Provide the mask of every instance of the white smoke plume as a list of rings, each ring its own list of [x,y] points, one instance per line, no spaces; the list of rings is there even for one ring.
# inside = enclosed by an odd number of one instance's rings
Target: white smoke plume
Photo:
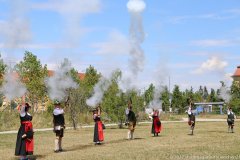
[[[149,104],[147,108],[156,109],[154,110],[158,109],[162,109],[162,100],[160,100],[161,96],[161,92],[163,91],[163,87],[161,85],[158,89],[154,89],[154,95],[153,99]]]
[[[12,100],[16,98],[22,97],[26,92],[27,90],[25,86],[21,83],[18,77],[16,72],[14,72],[11,70],[9,71],[4,75],[4,79],[3,84],[1,88],[1,91],[8,100]]]
[[[157,69],[154,71],[154,75],[151,77],[154,77],[155,82],[153,84],[156,86],[154,90],[154,95],[153,99],[149,104],[146,109],[151,109],[149,110],[156,109],[161,110],[162,108],[162,101],[160,100],[162,92],[164,91],[164,85],[166,80],[169,76],[169,69],[166,63],[166,61],[160,60],[159,59],[159,63],[157,63],[161,65],[154,67]]]
[[[127,90],[137,88],[135,85],[134,80],[136,80],[136,76],[135,76],[130,73],[126,71],[122,73],[122,76],[118,83],[119,87],[123,92],[127,92]]]
[[[13,0],[9,1],[6,1],[6,3],[10,6],[10,10],[9,12],[10,14],[8,18],[7,16],[7,19],[0,22],[0,36],[4,37],[3,38],[3,46],[4,48],[15,49],[20,47],[24,47],[24,43],[28,42],[31,40],[32,36],[31,28],[30,27],[30,23],[26,15],[26,14],[28,10],[27,0]]]
[[[86,100],[86,104],[91,107],[95,107],[100,103],[101,103],[104,93],[109,87],[111,85],[111,81],[110,81],[107,79],[103,77],[101,77],[101,79],[99,81],[94,87],[93,95],[88,99]]]
[[[229,102],[231,98],[231,92],[229,88],[228,90],[228,87],[224,85],[222,86],[221,86],[219,94],[219,98],[222,98],[226,103],[230,103]]]
[[[55,71],[53,76],[48,78],[46,78],[45,82],[48,89],[48,92],[51,99],[53,100],[57,99],[57,100],[61,101],[65,99],[67,95],[67,90],[71,88],[77,88],[78,86],[77,84],[72,78],[69,74],[69,73],[72,68],[70,61],[68,59],[64,59],[64,61],[56,71]]]
[[[129,0],[127,4],[128,11],[129,11],[131,16],[130,35],[130,53],[129,66],[131,71],[133,75],[137,76],[139,72],[143,71],[145,58],[143,49],[141,48],[141,44],[142,44],[145,38],[145,35],[142,23],[142,13],[144,10],[146,6],[144,1],[142,0]]]
[[[142,22],[142,13],[144,10],[146,6],[145,2],[142,0],[129,0],[127,4],[127,7],[131,17],[131,21],[129,33],[129,43],[130,55],[129,62],[128,66],[129,68],[125,70],[122,74],[121,80],[119,82],[119,86],[122,91],[125,92],[130,89],[138,88],[134,82],[136,82],[139,72],[143,71],[145,58],[143,49],[141,48],[141,44],[143,43],[145,35]]]

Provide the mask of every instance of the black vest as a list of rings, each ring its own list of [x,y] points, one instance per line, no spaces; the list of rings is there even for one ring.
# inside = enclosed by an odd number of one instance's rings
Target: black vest
[[[53,119],[54,122],[55,127],[56,126],[60,125],[62,125],[60,126],[65,125],[65,120],[63,114],[58,114],[60,115],[53,115],[54,117],[54,121]]]

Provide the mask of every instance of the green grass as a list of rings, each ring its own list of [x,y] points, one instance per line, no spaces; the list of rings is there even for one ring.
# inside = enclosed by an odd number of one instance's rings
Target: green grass
[[[172,123],[164,124],[164,129],[160,136],[161,137],[153,137],[150,133],[151,125],[137,125],[135,133],[135,140],[126,140],[127,129],[107,128],[104,133],[105,141],[103,145],[99,146],[95,146],[92,141],[93,137],[93,128],[75,130],[68,130],[65,132],[65,136],[63,140],[63,146],[66,152],[58,153],[53,153],[54,143],[54,139],[55,137],[53,132],[39,132],[35,133],[35,158],[39,159],[56,160],[64,159],[69,160],[73,159],[90,160],[92,159],[97,160],[129,160],[133,159],[140,160],[154,160],[158,159],[163,160],[167,159],[176,160],[198,160],[222,159],[226,160],[231,158],[240,159],[240,149],[239,122],[236,122],[236,129],[234,134],[230,133],[227,133],[227,127],[226,122],[200,122],[196,124],[195,135],[193,136],[188,135],[189,131],[188,125],[185,123]],[[0,135],[0,151],[1,159],[17,159],[14,156],[15,143],[16,139],[16,134],[10,134],[8,135]]]

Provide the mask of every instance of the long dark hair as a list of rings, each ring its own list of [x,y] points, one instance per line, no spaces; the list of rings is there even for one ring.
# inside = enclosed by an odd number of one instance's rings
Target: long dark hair
[[[25,103],[25,112],[29,112],[27,111],[32,107],[27,103]]]

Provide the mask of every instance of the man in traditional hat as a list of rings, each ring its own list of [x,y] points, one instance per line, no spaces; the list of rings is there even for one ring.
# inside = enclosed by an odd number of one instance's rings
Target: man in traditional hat
[[[59,152],[63,151],[62,146],[62,138],[64,134],[65,124],[64,114],[64,110],[61,107],[61,103],[57,100],[55,100],[54,103],[55,107],[53,111],[53,129],[56,134],[55,144],[55,148],[54,152],[58,153]]]
[[[192,108],[193,104],[191,100],[189,102],[189,107],[187,112],[188,114],[188,124],[190,127],[190,135],[193,135],[193,133],[195,126],[195,116],[193,112],[192,113]]]
[[[134,139],[133,134],[135,129],[136,123],[136,118],[135,114],[132,110],[132,103],[129,102],[128,104],[128,108],[126,110],[126,114],[128,123],[127,123],[129,131],[128,132],[127,139]]]
[[[228,128],[228,132],[231,133],[229,132],[234,133],[234,121],[236,118],[236,117],[233,111],[232,110],[231,106],[230,109],[229,107],[227,112],[228,118],[227,117]]]

